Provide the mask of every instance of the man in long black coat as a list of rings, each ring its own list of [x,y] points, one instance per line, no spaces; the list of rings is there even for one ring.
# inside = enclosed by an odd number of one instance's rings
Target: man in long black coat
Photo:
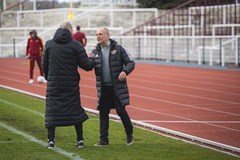
[[[76,146],[80,148],[83,147],[82,123],[89,118],[88,117],[81,105],[79,87],[80,76],[78,72],[78,67],[79,67],[87,71],[93,70],[93,61],[91,58],[89,59],[83,46],[78,42],[72,39],[72,25],[68,22],[63,22],[57,30],[53,38],[46,42],[45,46],[42,60],[42,64],[44,75],[48,82],[47,86],[46,97],[45,125],[48,130],[48,148],[53,148],[55,143],[54,136],[55,138],[55,127],[60,126],[69,126],[74,125],[76,130],[77,136],[77,142]]]

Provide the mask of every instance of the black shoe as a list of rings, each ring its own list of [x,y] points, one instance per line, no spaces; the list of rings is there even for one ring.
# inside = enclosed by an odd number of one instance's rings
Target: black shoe
[[[109,145],[109,142],[107,141],[103,141],[101,140],[96,144],[93,146],[105,146]]]
[[[49,149],[50,149],[54,148],[55,144],[55,142],[53,141],[49,141],[47,147]]]
[[[126,138],[126,145],[132,145],[134,141],[134,139],[132,135],[128,136]]]
[[[84,146],[83,140],[81,140],[77,142],[76,147],[79,148],[83,148]]]

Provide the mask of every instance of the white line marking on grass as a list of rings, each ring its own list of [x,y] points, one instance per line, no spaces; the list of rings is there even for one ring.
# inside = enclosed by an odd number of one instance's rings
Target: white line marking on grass
[[[8,140],[4,141],[0,141],[0,144],[4,144],[13,143],[29,143],[31,141],[15,141]]]
[[[129,107],[134,108],[140,110],[146,111],[158,114],[166,115],[179,118],[191,121],[192,122],[196,122],[209,125],[212,126],[213,126],[226,129],[228,130],[232,130],[238,132],[240,132],[240,130],[238,130],[222,126],[216,125],[218,124],[213,124],[202,121],[201,123],[201,121],[197,121],[189,118],[179,117],[181,116],[176,116],[164,113],[153,111],[148,110],[139,108],[129,105]],[[7,87],[3,85],[0,85],[0,87],[8,88],[9,89],[20,92],[20,93],[22,92],[23,94],[22,90],[14,89],[16,88]],[[43,114],[41,113],[33,110],[27,109],[25,108],[20,106],[22,108],[27,111],[29,111],[36,114]],[[91,112],[97,114],[99,113],[95,111],[94,111],[91,109],[89,109],[85,108],[86,111]],[[36,95],[32,94],[29,92],[24,91],[24,93],[31,96],[35,96]],[[114,115],[110,115],[111,118],[120,119],[119,117]],[[39,99],[40,98],[42,97],[38,95]],[[16,106],[18,105],[13,104]],[[10,101],[9,104],[11,103]],[[1,102],[1,98],[0,100]],[[239,115],[238,113],[237,115]]]
[[[37,98],[45,100],[46,98],[47,97],[43,96],[29,92],[15,88],[3,85],[0,85],[0,88],[3,88],[15,91],[21,93],[28,95],[33,96]]]
[[[153,129],[166,133],[179,136],[185,138],[189,139],[190,141],[192,140],[197,142],[205,143],[209,145],[212,145],[217,147],[222,148],[235,152],[240,153],[240,149],[235,147],[213,141],[206,139],[190,135],[177,131],[176,131],[158,126],[146,123],[136,120],[131,119],[132,123],[135,124],[152,129]],[[36,94],[32,94],[31,92],[27,92],[22,90],[10,87],[4,85],[0,85],[0,87],[21,93],[25,93],[26,95],[33,96],[37,95],[36,97],[40,98],[43,97],[42,99],[45,99],[45,97],[41,96]],[[99,114],[99,112],[95,110],[87,108],[85,108],[87,112],[88,112],[100,115]],[[116,115],[110,114],[109,115],[110,117],[115,119],[120,120],[120,117]],[[158,114],[162,114],[164,113],[162,113],[148,110],[145,111],[156,113]],[[132,106],[129,107],[134,108],[141,110],[145,110],[146,109],[142,109]],[[179,116],[174,116],[169,114],[165,114],[163,115],[168,115],[170,116],[177,117]],[[189,120],[188,119],[186,118],[180,117],[183,119]],[[198,145],[198,143],[193,143],[196,144]]]
[[[42,140],[37,139],[34,137],[18,130],[12,127],[7,125],[2,122],[0,122],[0,127],[4,128],[12,132],[13,133],[17,134],[24,137],[29,140],[36,143],[41,145],[45,147],[47,146],[47,143],[42,141]],[[52,149],[53,151],[65,156],[71,159],[72,160],[83,160],[83,159],[76,155],[76,154],[68,152],[58,147],[56,147]]]
[[[0,99],[0,102],[13,106],[17,108],[19,108],[26,111],[33,113],[42,117],[44,117],[44,114],[41,113],[37,111],[29,109],[17,104],[9,102],[10,101],[6,101],[2,99]]]
[[[42,113],[31,109],[25,108],[25,107],[11,102],[4,100],[0,98],[0,102],[10,105],[14,107],[19,108],[23,110],[27,111],[40,116],[44,118],[46,116]],[[99,118],[91,118],[88,120],[99,120]],[[85,108],[84,109],[88,111],[90,110],[86,108]],[[98,114],[98,112],[97,112],[93,114]]]

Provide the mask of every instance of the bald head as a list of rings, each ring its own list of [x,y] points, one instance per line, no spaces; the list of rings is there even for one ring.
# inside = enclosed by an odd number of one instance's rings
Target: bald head
[[[99,43],[103,46],[106,46],[108,41],[109,41],[110,37],[109,31],[108,28],[104,27],[100,27],[97,31],[96,35],[98,43]]]
[[[101,27],[97,29],[99,30],[97,31],[100,31],[106,33],[108,35],[109,35],[109,31],[107,27]]]
[[[73,29],[71,23],[67,21],[63,22],[62,22],[60,26],[60,28],[69,30],[72,34]]]

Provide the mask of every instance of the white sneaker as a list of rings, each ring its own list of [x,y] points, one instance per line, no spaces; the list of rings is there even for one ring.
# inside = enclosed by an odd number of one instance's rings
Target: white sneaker
[[[43,83],[47,83],[47,81],[44,77]]]
[[[30,79],[28,83],[31,84],[33,84],[34,80],[32,79]]]

